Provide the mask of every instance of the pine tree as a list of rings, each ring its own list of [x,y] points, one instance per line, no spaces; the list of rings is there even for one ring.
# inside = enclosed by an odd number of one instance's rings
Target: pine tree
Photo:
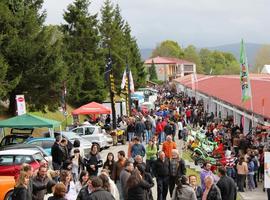
[[[74,3],[69,5],[67,10],[64,14],[64,19],[67,23],[62,26],[65,40],[65,58],[68,68],[68,83],[67,87],[69,93],[68,97],[71,102],[76,105],[80,105],[92,101],[100,101],[104,100],[106,93],[104,89],[103,68],[99,67],[105,64],[101,61],[102,55],[99,48],[100,38],[98,30],[98,25],[97,14],[92,15],[87,11],[90,4],[89,0],[75,0]]]
[[[157,80],[156,66],[155,65],[153,60],[152,59],[152,63],[149,69],[149,80],[153,81]]]
[[[30,110],[40,110],[45,111],[47,107],[51,110],[57,109],[59,102],[60,86],[65,74],[65,70],[61,55],[61,40],[55,40],[55,31],[43,25],[46,14],[41,11],[43,0],[37,0],[29,1],[25,0],[19,1],[14,1],[4,0],[0,2],[0,31],[2,35],[0,46],[0,54],[2,54],[4,62],[8,65],[6,75],[8,83],[14,83],[11,90],[7,93],[6,98],[8,98],[10,103],[9,108],[10,113],[14,114],[16,109],[15,102],[15,96],[18,94],[25,94],[26,101]]]

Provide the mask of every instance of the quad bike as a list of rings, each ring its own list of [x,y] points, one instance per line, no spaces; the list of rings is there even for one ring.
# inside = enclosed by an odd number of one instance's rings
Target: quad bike
[[[124,146],[126,143],[126,138],[125,131],[121,129],[116,128],[118,129],[111,131],[111,133],[110,133],[113,139],[113,145],[116,146],[117,146],[118,143],[122,143]]]

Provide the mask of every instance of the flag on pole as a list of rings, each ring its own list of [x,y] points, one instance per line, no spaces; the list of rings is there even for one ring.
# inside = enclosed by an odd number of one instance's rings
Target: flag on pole
[[[109,81],[110,73],[112,69],[112,60],[110,54],[107,60],[107,62],[105,68],[105,74],[104,72],[105,76],[105,80],[108,82]]]
[[[192,90],[195,90],[195,78],[194,74],[191,74],[191,78]]]
[[[129,74],[130,88],[130,92],[133,93],[134,93],[135,89],[134,88],[134,83],[132,73],[130,69]]]
[[[121,89],[123,90],[125,88],[126,84],[126,77],[127,79],[126,72],[126,68],[123,74],[121,85]]]
[[[240,49],[240,78],[241,84],[242,98],[242,102],[246,102],[248,100],[252,98],[251,95],[251,88],[249,76],[248,69],[248,64],[245,50],[244,45],[243,39],[242,38]]]

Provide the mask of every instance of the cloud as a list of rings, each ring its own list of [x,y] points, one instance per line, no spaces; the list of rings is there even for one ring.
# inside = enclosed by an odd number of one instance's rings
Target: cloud
[[[175,40],[186,47],[189,43],[200,47],[207,46],[212,46],[229,43],[239,42],[242,37],[245,41],[261,43],[270,43],[269,33],[270,29],[268,20],[270,17],[270,12],[268,12],[270,5],[270,0],[205,0],[113,0],[113,3],[118,3],[122,11],[123,18],[127,20],[132,29],[132,33],[137,39],[140,47],[155,47],[157,43],[167,39]],[[68,4],[72,2],[71,0],[46,0],[43,5],[47,10],[48,15],[47,19],[47,23],[56,24],[63,22],[62,15]],[[103,4],[103,0],[92,0],[90,8],[90,12],[97,13]]]

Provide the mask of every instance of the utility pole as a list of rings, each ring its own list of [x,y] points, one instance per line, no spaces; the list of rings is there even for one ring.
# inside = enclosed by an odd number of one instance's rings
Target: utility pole
[[[126,105],[128,113],[127,111],[127,114],[129,117],[131,114],[131,98],[130,83],[130,71],[128,63],[128,60],[126,56],[126,67],[127,81],[126,90],[127,88],[126,101],[127,105]]]

